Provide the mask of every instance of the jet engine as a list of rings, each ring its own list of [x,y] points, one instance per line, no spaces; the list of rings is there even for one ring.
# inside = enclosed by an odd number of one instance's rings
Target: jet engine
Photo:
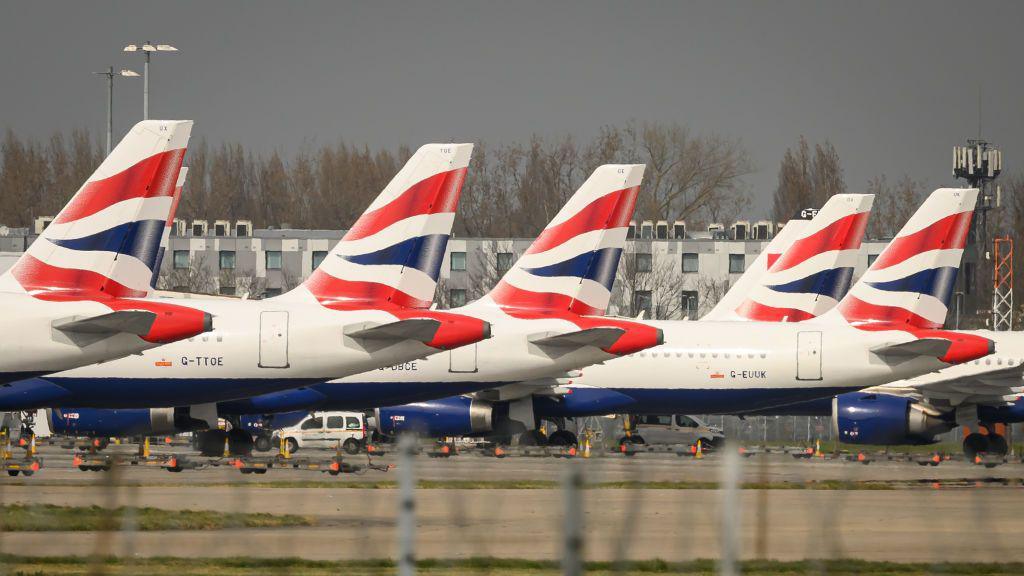
[[[874,445],[931,444],[937,441],[936,435],[947,431],[953,428],[952,414],[947,417],[939,413],[934,413],[910,399],[884,394],[855,392],[837,396],[833,401],[833,429],[839,441],[846,443]]]
[[[192,418],[187,407],[179,408],[121,409],[68,408],[50,409],[46,411],[51,431],[59,435],[107,437],[126,437],[142,435],[161,435],[209,428],[205,421]]]
[[[406,431],[425,436],[459,436],[490,432],[493,426],[493,407],[491,403],[462,396],[408,404],[399,406],[379,408],[375,410],[375,419],[378,432],[386,436],[395,436]]]

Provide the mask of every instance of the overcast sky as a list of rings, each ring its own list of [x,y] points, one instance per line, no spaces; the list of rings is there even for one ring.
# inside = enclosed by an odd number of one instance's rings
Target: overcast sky
[[[756,170],[747,180],[760,216],[769,204],[781,156],[803,133],[812,142],[828,139],[839,149],[850,191],[861,191],[872,176],[883,173],[893,180],[906,173],[933,186],[950,184],[951,146],[977,134],[979,86],[983,105],[981,134],[1002,147],[1009,171],[1024,163],[1023,73],[1024,2],[520,2],[35,2],[3,0],[0,21],[0,124],[25,135],[46,136],[57,130],[87,127],[102,135],[105,119],[105,85],[90,73],[110,65],[141,70],[141,58],[120,53],[124,43],[147,41],[174,43],[181,52],[154,57],[151,82],[151,117],[196,119],[195,134],[214,143],[237,140],[258,151],[294,152],[303,142],[345,141],[387,148],[443,140],[500,142],[526,140],[530,135],[591,137],[601,125],[637,120],[676,121],[694,129],[739,138],[749,150]],[[115,137],[141,117],[142,81],[119,81],[115,96]]]

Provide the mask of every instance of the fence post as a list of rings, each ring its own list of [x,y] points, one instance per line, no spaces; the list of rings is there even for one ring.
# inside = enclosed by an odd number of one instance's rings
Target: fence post
[[[399,452],[400,456],[398,470],[399,494],[400,498],[398,524],[399,554],[398,560],[399,576],[414,576],[416,572],[414,547],[416,526],[414,457],[415,457],[416,439],[411,435],[404,435],[399,442]]]
[[[564,535],[564,546],[562,558],[563,575],[568,576],[582,576],[583,572],[583,524],[582,471],[579,463],[575,461],[569,461],[564,482],[565,512]]]

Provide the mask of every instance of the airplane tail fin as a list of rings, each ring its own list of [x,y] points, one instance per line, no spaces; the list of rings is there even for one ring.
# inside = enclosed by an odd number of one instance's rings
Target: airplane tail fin
[[[626,240],[627,226],[634,209],[645,165],[605,165],[596,169],[495,287],[486,297],[502,308],[539,311],[566,311],[583,315],[602,315],[607,308],[618,263]]]
[[[938,329],[945,323],[949,300],[960,264],[978,194],[978,189],[955,189],[947,188],[934,191],[872,264],[834,310],[822,317],[834,322],[844,322],[856,325],[876,325],[895,328]]]
[[[874,197],[867,194],[840,194],[832,196],[809,222],[796,221],[789,224],[779,234],[789,245],[770,247],[764,255],[764,271],[758,275],[757,263],[743,276],[754,275],[748,287],[741,290],[740,282],[729,292],[737,294],[727,306],[740,299],[739,304],[725,311],[734,315],[732,319],[777,322],[796,322],[816,317],[835,307],[849,289]],[[790,224],[798,224],[796,233],[786,234]]]
[[[165,222],[174,200],[175,187],[192,127],[192,121],[164,121],[148,120],[136,124],[23,255],[3,280],[9,287],[12,281],[29,293],[73,297],[139,297],[148,294]]]
[[[390,305],[411,308],[430,308],[470,158],[473,144],[425,144],[415,153],[312,274],[294,293],[308,292],[324,306],[340,308]]]

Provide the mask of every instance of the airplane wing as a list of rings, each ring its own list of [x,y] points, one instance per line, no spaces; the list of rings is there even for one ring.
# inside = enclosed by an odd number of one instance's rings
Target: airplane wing
[[[1015,401],[1024,391],[1024,364],[994,366],[967,364],[944,369],[940,371],[914,378],[871,388],[863,391],[882,393],[912,398],[939,408],[973,404],[1000,406]]]
[[[148,334],[157,317],[156,313],[148,311],[134,310],[120,310],[97,316],[85,318],[76,317],[57,320],[52,323],[53,328],[63,333],[79,346],[85,346],[120,333],[136,334],[140,336]]]
[[[627,330],[615,327],[595,327],[567,333],[552,335],[541,335],[530,337],[529,342],[544,347],[569,348],[575,349],[587,346],[592,346],[600,348],[605,348],[614,344]]]
[[[422,318],[423,319],[406,319],[384,324],[362,323],[346,327],[344,332],[346,336],[363,341],[374,341],[382,343],[392,343],[404,340],[414,340],[426,343],[433,339],[441,324],[438,320]]]

